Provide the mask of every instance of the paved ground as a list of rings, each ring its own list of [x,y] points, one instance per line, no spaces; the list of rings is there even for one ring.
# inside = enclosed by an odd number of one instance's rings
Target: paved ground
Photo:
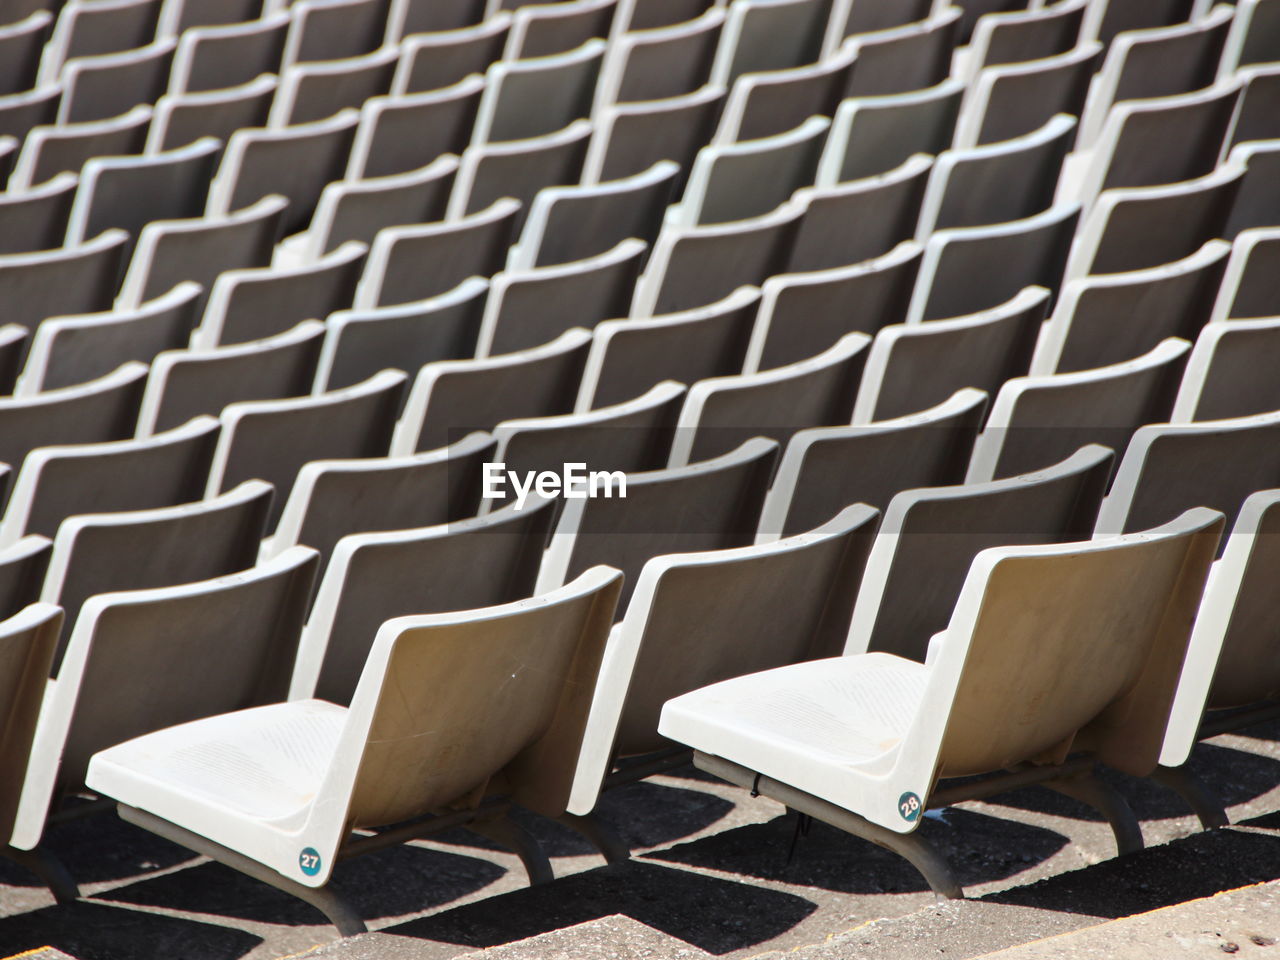
[[[59,907],[18,868],[0,863],[0,957],[48,945],[80,960],[263,960],[308,953],[318,960],[442,960],[480,953],[488,960],[646,960],[658,957],[771,957],[795,950],[795,960],[849,960],[865,956],[965,958],[1280,876],[1280,723],[1200,746],[1195,769],[1223,792],[1236,828],[1201,834],[1176,797],[1148,784],[1116,778],[1142,820],[1148,851],[1116,860],[1109,829],[1080,805],[1036,787],[955,809],[921,827],[950,857],[972,900],[938,905],[913,869],[885,851],[817,824],[788,861],[795,823],[779,806],[688,769],[608,795],[601,811],[639,851],[633,861],[609,867],[572,833],[552,823],[528,822],[548,847],[560,880],[529,889],[517,859],[463,831],[350,862],[338,871],[334,883],[355,902],[376,932],[342,942],[311,908],[106,815],[59,824],[48,840],[81,881],[86,900]]]

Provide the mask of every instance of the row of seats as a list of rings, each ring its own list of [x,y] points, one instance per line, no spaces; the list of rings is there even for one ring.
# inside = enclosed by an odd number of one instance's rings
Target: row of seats
[[[76,887],[39,843],[62,796],[89,791],[117,801],[123,817],[312,901],[347,934],[364,924],[326,884],[336,860],[461,824],[518,851],[535,882],[551,876],[545,856],[507,815],[513,803],[573,825],[615,860],[628,851],[592,813],[601,790],[687,761],[904,853],[941,894],[960,894],[945,864],[913,831],[923,811],[1016,783],[1041,782],[1104,809],[1123,851],[1142,842],[1131,814],[1092,772],[1098,762],[1173,785],[1211,826],[1225,816],[1184,768],[1205,711],[1269,699],[1270,553],[1253,545],[1275,502],[1278,404],[1268,362],[1280,339],[1271,256],[1280,215],[1275,166],[1280,3],[1098,0],[921,2],[894,0],[583,0],[502,10],[497,2],[74,0],[0,30],[17,66],[0,77],[0,164],[13,166],[0,201],[0,294],[12,308],[0,336],[0,457],[18,472],[0,530],[11,733],[8,848],[66,899]],[[483,497],[489,464],[531,474],[580,461],[626,493],[554,503],[539,491]]]

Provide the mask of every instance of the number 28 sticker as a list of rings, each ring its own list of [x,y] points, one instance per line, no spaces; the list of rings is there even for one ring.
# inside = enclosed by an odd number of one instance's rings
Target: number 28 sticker
[[[317,850],[310,847],[303,849],[299,856],[299,867],[304,874],[308,876],[315,876],[320,872],[321,866],[321,858]]]
[[[912,792],[906,792],[901,795],[898,801],[898,809],[900,814],[903,819],[909,822],[915,822],[920,816],[922,806],[919,796]]]

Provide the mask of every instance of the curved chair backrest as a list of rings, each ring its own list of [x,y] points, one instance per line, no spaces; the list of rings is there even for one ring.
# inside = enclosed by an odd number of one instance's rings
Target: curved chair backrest
[[[63,173],[48,180],[39,186],[23,190],[10,190],[0,194],[0,254],[18,254],[53,249],[62,245],[71,208],[78,186],[78,177],[71,173]]]
[[[0,256],[0,302],[6,304],[4,319],[6,323],[17,323],[34,330],[47,317],[88,314],[111,309],[117,288],[129,237],[123,230],[108,230],[87,242],[54,250]]]
[[[974,556],[988,547],[1066,542],[1086,536],[1094,522],[1114,457],[1109,449],[1091,444],[1048,470],[990,483],[903,491],[889,503],[862,582],[845,650],[846,654],[882,650],[924,662],[929,637],[946,626]]]
[[[150,107],[140,105],[118,117],[107,120],[73,124],[34,127],[28,132],[8,184],[9,189],[30,187],[42,184],[59,173],[68,172],[78,174],[84,164],[94,157],[135,155],[141,153],[146,141],[153,112]]]
[[[785,69],[745,74],[734,81],[712,142],[716,146],[725,146],[738,142],[773,137],[804,124],[807,119],[817,116],[826,118],[834,114],[848,86],[850,72],[855,64],[856,52],[851,43],[817,63]]]
[[[472,136],[472,145],[528,139],[547,135],[589,115],[598,74],[607,44],[601,39],[589,39],[572,51],[517,61],[496,61],[486,71],[486,87],[481,99]]]
[[[510,29],[511,15],[504,12],[489,17],[476,25],[449,29],[405,30],[401,42],[401,58],[392,87],[393,95],[403,95],[443,90],[474,74],[484,74],[492,63],[500,59]],[[420,9],[427,15],[440,8],[440,4],[417,2],[414,13]]]
[[[347,179],[377,178],[413,172],[431,164],[445,153],[459,155],[469,143],[471,129],[484,85],[483,76],[470,75],[447,87],[426,92],[369,98],[361,107],[361,116],[347,169]]]
[[[1235,237],[1225,273],[1210,319],[1216,321],[1269,318],[1280,314],[1280,285],[1276,279],[1280,274],[1280,228],[1258,228],[1243,231]]]
[[[712,62],[726,16],[724,8],[712,6],[695,17],[677,21],[668,26],[638,30],[632,27],[612,40],[606,53],[595,97],[595,111],[613,104],[652,101],[688,95],[708,82]]]
[[[1208,323],[1201,331],[1187,363],[1187,368],[1169,420],[1174,423],[1224,419],[1249,416],[1280,410],[1280,394],[1275,377],[1268,375],[1280,349],[1280,319]]]
[[[982,391],[965,387],[935,407],[908,416],[856,426],[812,428],[796,432],[788,442],[763,509],[756,543],[766,542],[812,529],[849,503],[864,503],[883,510],[897,493],[912,489],[963,484],[966,468],[987,407],[987,395]]]
[[[39,600],[43,583],[51,560],[52,544],[48,538],[36,534],[22,538],[10,546],[0,550],[0,609],[1,619],[12,616]]]
[[[594,184],[629,177],[650,168],[656,161],[671,160],[687,171],[697,152],[711,137],[726,95],[725,86],[708,84],[690,94],[662,100],[604,106],[594,121],[595,127],[583,165],[582,184]],[[677,176],[677,192],[684,180],[684,173]]]
[[[392,617],[480,608],[532,596],[542,551],[553,520],[552,501],[535,497],[531,503],[504,508],[484,517],[415,529],[353,534],[338,540],[320,586],[299,652],[291,684],[290,700],[315,696],[340,704],[350,703],[379,626]]]
[[[59,78],[65,89],[58,113],[59,123],[92,122],[117,117],[138,104],[153,104],[164,91],[169,78],[175,44],[172,39],[160,39],[136,49],[90,57],[79,57],[66,62]]]
[[[292,21],[285,39],[282,66],[317,61],[336,60],[368,53],[380,45],[384,35],[387,13],[386,4],[375,0],[303,0],[289,9]]]
[[[269,126],[282,127],[324,119],[340,109],[359,108],[369,98],[388,93],[399,58],[399,50],[394,47],[384,47],[373,52],[336,60],[291,65],[281,71],[279,86],[269,117]]]
[[[556,587],[599,562],[608,562],[628,575],[621,601],[625,607],[641,568],[650,558],[664,554],[742,546],[751,543],[778,452],[777,442],[757,437],[724,456],[678,468],[627,475],[624,497],[600,496],[567,500],[539,573],[537,592]]]
[[[956,7],[944,6],[926,20],[855,37],[851,42],[856,55],[846,94],[850,98],[894,95],[922,90],[949,79],[952,55],[959,39],[958,30],[962,11]]]
[[[244,84],[263,74],[276,74],[279,70],[285,35],[292,19],[285,13],[269,13],[259,19],[237,24],[200,26],[185,30],[179,38],[171,72],[169,92],[178,94],[227,89]]]
[[[237,129],[262,127],[266,124],[278,84],[275,75],[263,74],[251,80],[234,87],[195,93],[173,93],[162,96],[155,103],[153,120],[147,136],[147,151],[152,152],[178,148],[205,136],[211,136],[225,143]]]
[[[547,56],[566,52],[593,38],[609,38],[618,0],[578,0],[574,2],[553,4],[513,4],[514,13],[510,33],[502,59],[513,60]]]
[[[1027,761],[1062,762],[1070,751],[1092,751],[1103,763],[1135,776],[1149,775],[1156,766],[1193,619],[1222,529],[1222,516],[1211,510],[1191,510],[1165,526],[1132,536],[1050,546],[998,548],[978,554],[942,640],[923,701],[931,705],[918,722],[935,728],[945,723],[935,768],[938,775],[952,777],[1005,769]]]

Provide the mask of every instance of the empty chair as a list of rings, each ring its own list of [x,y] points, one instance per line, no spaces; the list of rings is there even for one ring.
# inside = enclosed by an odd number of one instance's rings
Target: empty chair
[[[955,123],[955,148],[962,149],[1007,140],[1030,133],[1061,112],[1076,117],[1082,112],[1090,83],[1103,49],[1099,43],[1084,43],[1070,52],[1041,60],[985,68],[979,73],[968,90],[959,116]]]
[[[710,75],[712,83],[729,87],[742,74],[771,70],[785,69],[815,62],[821,53],[829,5],[821,0],[748,0],[729,6]]]
[[[594,118],[595,128],[583,167],[582,184],[593,184],[632,176],[650,168],[656,161],[671,160],[687,169],[698,149],[711,138],[725,95],[725,87],[708,85],[691,94],[664,100],[606,106]]]
[[[448,212],[449,218],[456,219],[483,209],[501,198],[514,198],[522,204],[515,217],[517,231],[522,227],[525,210],[540,190],[549,187],[579,183],[592,128],[589,120],[578,120],[559,132],[526,140],[471,146],[463,153]]]
[[[0,77],[0,95],[16,94],[34,88],[42,50],[55,18],[46,10],[37,10],[24,18],[0,27]]]
[[[597,111],[611,104],[665,99],[691,94],[708,82],[712,62],[725,18],[724,9],[713,6],[699,16],[663,27],[642,30],[632,29],[612,39],[603,62],[595,97]]]
[[[511,248],[507,269],[524,269],[568,263],[603,254],[622,241],[635,238],[649,242],[656,238],[679,168],[672,161],[658,161],[649,169],[626,178],[594,185],[549,187],[539,191],[531,204],[518,243]]]
[[[68,244],[80,244],[108,229],[122,229],[134,237],[150,221],[190,218],[201,214],[220,144],[215,139],[206,138],[184,147],[147,157],[95,158],[84,165],[76,198],[70,214],[66,239]]]
[[[510,29],[511,15],[502,11],[481,23],[463,28],[426,32],[406,32],[400,42],[401,55],[392,86],[392,94],[402,95],[441,90],[458,83],[471,74],[485,74],[490,64],[500,59]],[[439,5],[420,3],[420,7],[429,10]]]
[[[416,302],[448,292],[471,276],[490,277],[502,268],[515,228],[514,219],[521,205],[515,200],[504,198],[493,203],[488,208],[457,220],[420,225],[383,228],[373,240],[355,299],[355,307],[362,310],[380,306]]]
[[[1125,2],[1121,0],[1109,0],[1104,4],[1091,4],[1087,10],[1082,32],[1083,38],[1100,40],[1109,45],[1119,33],[1180,24],[1189,20],[1197,5],[1189,0],[1155,0],[1149,3]]]
[[[589,40],[576,49],[567,53],[519,61],[493,63],[486,74],[486,82],[472,135],[472,144],[525,139],[541,136],[560,130],[574,121],[589,116],[596,81],[606,43],[601,40]]]
[[[337,181],[326,186],[321,195],[308,230],[296,238],[297,251],[303,261],[318,259],[351,241],[370,244],[380,230],[389,226],[440,221],[444,216],[458,166],[457,156],[444,155],[422,169],[404,174],[353,181]]]
[[[840,104],[832,121],[818,173],[817,185],[827,186],[886,173],[897,168],[915,154],[937,155],[950,146],[964,88],[958,81],[947,80],[926,90],[880,97],[848,98]]]
[[[1063,162],[1070,148],[1075,133],[1076,119],[1065,115],[1057,115],[1038,131],[1013,140],[962,150],[948,150],[936,159],[923,203],[916,238],[925,241],[935,230],[983,226],[1027,219],[1041,213],[1052,206]]]
[[[1153,267],[1190,256],[1208,241],[1222,236],[1245,170],[1233,164],[1223,164],[1209,175],[1183,183],[1152,187],[1120,188],[1103,192],[1089,214],[1083,219],[1068,262],[1066,276],[1068,280],[1091,274],[1117,273]]]
[[[433,613],[489,606],[493,601],[510,602],[532,596],[539,561],[554,513],[549,500],[538,498],[518,509],[513,506],[482,517],[416,528],[351,534],[338,541],[324,575],[301,645],[290,692],[293,699],[316,696],[337,704],[350,703],[380,624],[410,611]],[[476,569],[484,569],[486,576],[474,576]]]
[[[1211,319],[1217,321],[1280,316],[1280,228],[1244,230],[1235,238],[1220,289],[1212,310]]]
[[[262,556],[266,560],[299,543],[318,550],[325,565],[339,541],[350,534],[411,529],[453,523],[475,516],[480,504],[483,463],[493,459],[494,441],[488,434],[476,432],[447,447],[410,456],[313,461],[302,466],[283,509],[275,534],[263,547]]]
[[[29,533],[53,537],[63,520],[72,515],[165,507],[196,501],[202,497],[219,430],[216,420],[201,416],[174,430],[143,440],[41,446],[26,457],[16,479],[0,528],[0,540],[6,547]]]
[[[571,412],[591,338],[590,331],[574,328],[544,346],[481,360],[438,361],[425,365],[417,372],[389,451],[395,457],[440,447],[476,430],[491,430],[500,422],[518,417],[549,416]]]
[[[387,368],[415,372],[426,364],[439,360],[467,359],[474,357],[489,289],[488,281],[473,276],[452,290],[438,296],[396,306],[341,310],[330,314],[316,374],[315,392],[351,386]]]
[[[5,321],[33,329],[47,317],[93,313],[110,309],[117,288],[128,235],[121,230],[108,230],[84,243],[48,251],[0,256],[0,303],[4,303]]]
[[[845,655],[883,651],[924,663],[930,637],[945,628],[974,557],[989,547],[1055,543],[1087,539],[1095,520],[1114,459],[1110,449],[1090,444],[1038,472],[991,482],[904,491],[893,498],[884,512],[880,535],[869,556],[844,650]]]
[[[658,555],[744,546],[751,543],[777,452],[777,443],[757,436],[726,455],[682,467],[627,475],[625,497],[598,496],[566,500],[540,569],[536,591],[541,592],[577,575],[577,571],[604,557],[629,576],[620,601],[625,609],[644,563]]]
[[[1191,347],[1185,340],[1169,338],[1139,358],[1091,370],[1010,379],[1001,387],[992,404],[988,420],[975,447],[966,482],[978,483],[1044,468],[1087,441],[1123,451],[1135,429],[1147,423],[1166,421]]]
[[[78,179],[73,173],[63,173],[36,187],[20,191],[16,190],[0,193],[0,255],[47,250],[61,246],[65,238],[66,225],[78,186]]]
[[[227,89],[245,84],[264,74],[279,73],[286,32],[292,20],[287,14],[275,13],[248,22],[226,25],[194,27],[183,32],[177,41],[168,91],[175,95]]]
[[[703,380],[691,385],[675,433],[669,466],[678,467],[726,453],[754,435],[771,437],[783,446],[798,429],[849,423],[871,338],[861,333],[849,333],[822,354],[763,372]]]
[[[1245,499],[1256,491],[1275,488],[1280,471],[1280,412],[1272,412],[1244,417],[1189,423],[1144,425],[1134,433],[1116,472],[1111,489],[1099,512],[1096,535],[1107,536],[1139,530],[1149,517],[1178,514],[1189,502],[1222,511],[1232,523]]]
[[[238,401],[305,396],[310,392],[325,328],[319,321],[306,321],[286,333],[259,341],[206,351],[167,351],[158,355],[152,363],[137,421],[137,436],[143,437],[172,428],[199,414],[218,415],[227,404]]]
[[[21,774],[31,759],[31,749],[51,665],[63,619],[63,611],[56,606],[26,602],[7,615],[0,624],[0,648],[3,652],[3,685],[5,690],[7,725],[7,761],[15,772],[7,780],[8,787],[4,800],[5,817],[0,827],[7,841],[0,849],[0,856],[24,864],[48,884],[60,903],[74,901],[80,892],[64,867],[45,856],[26,854],[9,845],[23,784]],[[47,555],[47,541],[39,537],[40,545]],[[24,550],[31,545],[23,542]]]
[[[762,543],[804,532],[825,517],[860,502],[883,510],[897,493],[917,488],[961,484],[987,405],[986,393],[966,387],[936,406],[908,416],[856,426],[817,427],[797,431],[788,442],[762,511],[756,543]]]
[[[1066,373],[1109,365],[1138,357],[1168,336],[1193,340],[1202,326],[1209,320],[1232,247],[1223,241],[1210,241],[1194,254],[1176,262],[1142,270],[1074,279],[1065,284],[1050,320],[1041,331],[1031,369],[1032,374]]]
[[[1140,187],[1186,181],[1210,174],[1217,165],[1234,115],[1240,91],[1239,82],[1229,81],[1200,92],[1117,104],[1101,129],[1094,148],[1080,157],[1079,196],[1088,205],[1103,190],[1121,187]]]
[[[12,617],[37,600],[49,561],[52,547],[47,537],[31,536],[22,539],[12,546],[0,552],[0,609],[11,611],[7,616]],[[41,679],[42,687],[48,678],[49,666],[46,662],[42,667],[44,675]]]
[[[807,272],[847,266],[886,255],[900,244],[914,237],[932,166],[932,159],[923,155],[914,155],[897,168],[882,175],[826,186],[801,188],[793,198],[805,208],[787,263],[787,272]]]
[[[703,147],[695,160],[681,202],[669,211],[666,222],[677,227],[690,227],[744,220],[765,215],[790,199],[795,190],[813,183],[829,124],[825,118],[811,117],[794,130],[757,140]]]
[[[690,309],[714,303],[741,285],[757,285],[773,274],[781,272],[793,237],[804,212],[804,207],[793,200],[762,216],[730,223],[691,227],[665,226],[655,245],[644,275],[637,286],[631,314],[641,317]]]
[[[642,240],[622,240],[611,250],[591,258],[561,265],[497,273],[492,279],[476,349],[476,357],[503,354],[547,343],[571,327],[593,328],[601,320],[626,316],[646,248]]]
[[[1163,783],[1170,768],[1182,768],[1198,740],[1246,726],[1273,711],[1277,688],[1274,652],[1274,632],[1269,629],[1275,613],[1275,592],[1270,587],[1275,575],[1276,489],[1253,493],[1245,502],[1210,577],[1196,617],[1160,757],[1162,768],[1154,779]],[[1225,813],[1217,803],[1210,811],[1195,807],[1205,825],[1222,826],[1228,822]]]
[[[964,58],[962,74],[970,81],[983,68],[996,65],[1042,60],[1066,53],[1077,46],[1088,0],[1067,0],[1034,10],[1010,9],[1022,6],[1019,0],[998,0],[991,9],[976,18]]]
[[[914,413],[940,403],[961,387],[976,387],[994,395],[1004,381],[1028,371],[1037,332],[1045,317],[1050,297],[1047,289],[1029,286],[1001,306],[954,319],[896,325],[883,328],[877,335],[869,353],[853,413],[853,424],[864,424]]]
[[[201,289],[196,283],[178,284],[165,294],[134,308],[120,308],[104,313],[46,319],[37,327],[32,336],[22,377],[15,393],[20,396],[32,396],[47,390],[73,386],[104,376],[130,360],[148,364],[159,352],[184,348],[197,321]]]
[[[38,79],[41,84],[51,82],[57,77],[66,61],[75,58],[117,53],[142,47],[154,38],[161,0],[110,0],[103,2],[77,0],[66,5],[60,12],[41,62]]]
[[[470,802],[480,813],[440,818],[451,826],[475,818],[499,818],[510,801],[552,818],[564,812],[573,772],[547,759],[573,755],[579,747],[589,705],[578,693],[591,688],[619,590],[617,571],[601,569],[540,600],[475,611],[398,619],[378,632],[348,709],[313,699],[281,704],[167,732],[164,740],[136,741],[117,752],[95,758],[90,779],[95,789],[119,800],[132,819],[237,863],[260,862],[249,870],[324,908],[345,935],[366,929],[359,917],[326,886],[344,834],[350,829],[418,819],[480,793],[480,785],[503,783],[502,792]],[[316,797],[296,807],[304,835],[328,838],[299,865],[296,838],[277,827],[278,796],[264,788],[252,800],[209,793],[198,808],[185,798],[191,780],[161,780],[146,766],[147,759],[189,749],[185,744],[225,742],[266,778],[291,762],[290,754],[270,752],[264,731],[301,724],[319,740],[305,793]],[[465,707],[447,692],[451,685],[408,683],[413,662],[444,658],[454,665],[450,672],[467,678]],[[523,832],[493,819],[477,828],[519,848],[535,878],[550,879],[550,866]],[[411,790],[385,788],[389,770],[420,770]],[[406,683],[410,687],[392,712],[389,691]],[[224,776],[210,765],[210,782],[226,786]],[[516,669],[532,657],[542,665],[537,671]],[[486,717],[481,738],[472,716]],[[165,820],[145,808],[168,812],[177,822]],[[218,755],[224,748],[201,748],[202,756]],[[166,792],[185,797],[174,804]],[[417,824],[419,835],[434,825]]]
[[[569,808],[576,815],[588,814],[605,788],[638,779],[653,770],[618,771],[620,758],[669,755],[673,745],[657,733],[658,718],[664,701],[713,682],[839,652],[849,615],[849,607],[873,534],[878,512],[860,504],[851,507],[805,535],[748,547],[657,557],[644,565],[636,592],[613,636],[597,681]],[[786,605],[776,603],[779,596],[787,596]]]
[[[319,460],[381,456],[386,454],[407,377],[401,371],[384,371],[361,384],[315,396],[293,399],[234,402],[221,412],[222,430],[208,475],[206,496],[214,495],[248,479],[264,479],[272,483],[279,495],[268,517],[268,529],[274,529],[299,469],[306,463]]]
[[[55,798],[68,790],[83,791],[86,769],[94,753],[135,736],[205,715],[282,699],[315,567],[315,552],[300,548],[270,563],[226,577],[178,586],[107,594],[86,600],[67,646],[58,682],[43,708],[12,842],[23,850],[37,845]],[[127,686],[130,710],[118,709]]]
[[[790,69],[745,74],[734,81],[715,135],[715,143],[721,145],[773,136],[795,128],[814,116],[832,117],[847,89],[849,75],[857,55],[851,43],[819,63]]]
[[[162,40],[140,49],[120,53],[71,60],[64,66],[61,79],[64,89],[58,112],[58,123],[89,122],[116,117],[141,104],[153,104],[163,93],[168,79],[175,46],[173,40]]]
[[[445,89],[425,93],[369,98],[361,107],[361,113],[346,172],[346,179],[376,178],[412,172],[438,161],[439,156],[447,153],[458,154],[467,146],[484,82],[482,77],[470,76]]]
[[[60,173],[67,172],[78,174],[86,161],[98,156],[123,156],[140,154],[143,150],[152,113],[150,107],[140,106],[117,118],[89,123],[33,128],[27,136],[9,179],[8,189],[25,188],[41,184]]]
[[[908,324],[989,310],[1031,284],[1055,291],[1063,278],[1080,214],[1080,206],[1061,204],[1041,214],[1025,220],[991,226],[942,230],[931,236],[926,246],[907,319]]]
[[[152,222],[140,230],[117,300],[117,306],[126,309],[136,308],[166,292],[181,282],[194,281],[203,287],[198,299],[201,313],[209,289],[222,272],[267,266],[280,233],[282,216],[288,201],[279,195],[270,195],[236,212],[223,216]]]
[[[256,341],[284,333],[305,320],[323,320],[330,312],[351,306],[364,263],[366,247],[354,242],[342,246],[327,256],[301,267],[285,269],[270,267],[225,271],[214,282],[200,325],[192,336],[192,348],[205,349]]]
[[[905,318],[920,261],[921,248],[913,242],[904,242],[883,256],[849,266],[809,272],[777,274],[764,282],[761,289],[760,305],[743,370],[746,374],[766,370],[814,356],[830,347],[844,334],[860,332],[873,335],[885,326],[901,323]]]
[[[280,129],[242,129],[233,134],[228,142],[209,194],[208,213],[228,215],[274,192],[291,201],[284,217],[284,233],[289,235],[304,228],[309,221],[325,184],[341,178],[345,169],[359,115],[355,110],[344,110],[326,120]]]
[[[494,509],[500,502],[514,500],[518,506],[526,503],[530,490],[518,487],[519,479],[548,471],[566,474],[571,466],[585,486],[594,483],[592,471],[630,473],[660,469],[666,465],[675,426],[685,394],[685,387],[672,381],[664,381],[634,400],[584,413],[509,420],[495,426],[493,434],[496,445],[492,462],[501,466],[501,472],[485,467],[481,513]],[[602,485],[594,495],[612,496],[610,488]],[[566,488],[564,498],[570,499],[577,495]]]
[[[711,305],[664,315],[630,320],[606,320],[596,326],[574,408],[578,413],[631,400],[666,378],[690,385],[709,377],[728,376],[742,372],[760,299],[759,290],[744,286]]]
[[[386,43],[391,43],[420,33],[454,31],[487,22],[498,14],[492,14],[486,19],[486,0],[405,0],[391,0],[387,17]]]
[[[54,124],[62,93],[62,86],[57,83],[25,92],[0,97],[0,135],[11,136],[20,141],[24,140],[29,132],[36,127]]]
[[[386,47],[365,55],[320,63],[294,64],[283,70],[269,120],[271,127],[282,127],[324,119],[345,108],[358,108],[368,99],[388,92],[400,52],[394,47]]]
[[[927,20],[873,33],[859,35],[851,42],[855,59],[845,94],[849,97],[878,97],[917,91],[937,85],[948,79],[961,11],[954,7],[944,7]]]
[[[1260,66],[1241,69],[1238,76],[1242,88],[1238,110],[1230,137],[1232,145],[1250,141],[1274,140],[1280,137],[1280,120],[1277,116],[1277,105],[1280,101],[1280,68],[1273,63]]]
[[[931,0],[852,0],[834,0],[824,46],[829,50],[834,49],[848,36],[884,30],[924,20],[929,16],[934,5]]]
[[[64,637],[71,632],[83,603],[92,596],[123,590],[143,590],[164,586],[175,586],[249,570],[255,564],[271,495],[271,485],[252,481],[202,503],[183,503],[174,507],[70,516],[58,528],[41,597],[45,603],[56,603],[68,613]],[[174,549],[179,544],[198,544],[199,549]],[[54,667],[59,667],[64,644],[60,644]]]
[[[1081,119],[1080,138],[1082,147],[1091,146],[1098,137],[1113,105],[1121,101],[1170,96],[1202,89],[1214,82],[1234,11],[1228,5],[1220,5],[1201,19],[1172,26],[1130,31],[1111,42],[1101,68],[1092,86]]]
[[[271,75],[262,75],[255,79],[235,87],[196,93],[167,94],[159,98],[154,107],[154,114],[147,140],[147,151],[152,153],[181,147],[208,135],[225,142],[237,129],[263,127],[267,123],[269,112],[277,87],[277,80]]]
[[[381,45],[385,30],[387,13],[386,4],[375,0],[300,0],[289,8],[291,22],[285,40],[281,63],[284,68],[297,63],[338,60],[367,54]]]
[[[1140,538],[1035,546],[1008,545],[982,552],[957,587],[955,609],[943,612],[944,633],[927,665],[879,653],[788,666],[713,685],[665,704],[658,733],[694,748],[695,765],[908,857],[939,895],[955,898],[964,893],[943,857],[914,831],[927,809],[1037,781],[1105,809],[1122,852],[1142,846],[1138,822],[1093,770],[1099,760],[1138,777],[1154,771],[1194,612],[1222,525],[1214,511],[1194,511]],[[1088,751],[1066,770],[1059,760],[1068,744]],[[958,784],[951,778],[979,776],[979,780]],[[1008,771],[1016,767],[1023,775],[1012,781]]]
[[[1277,187],[1277,177],[1280,172],[1280,141],[1269,141],[1260,143],[1242,143],[1231,151],[1229,162],[1233,165],[1243,165],[1245,169],[1223,235],[1231,240],[1244,230],[1259,227],[1271,227],[1280,225],[1280,191]]]
[[[577,0],[577,2],[523,5],[515,8],[510,31],[503,55],[504,60],[516,60],[559,54],[576,48],[591,38],[608,38],[618,0]]]
[[[1280,410],[1280,394],[1274,377],[1268,374],[1280,343],[1280,320],[1270,319],[1207,324],[1201,331],[1188,360],[1185,373],[1169,421],[1175,423],[1243,417]]]

